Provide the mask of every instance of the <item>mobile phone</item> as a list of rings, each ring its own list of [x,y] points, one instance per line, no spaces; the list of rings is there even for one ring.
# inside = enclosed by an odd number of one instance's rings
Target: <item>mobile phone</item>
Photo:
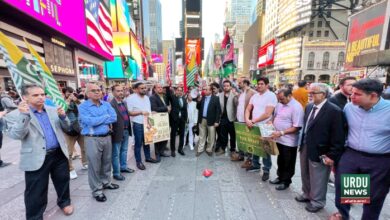
[[[321,155],[320,157],[319,155],[320,160],[323,165],[326,165],[325,160],[326,156],[325,155]]]

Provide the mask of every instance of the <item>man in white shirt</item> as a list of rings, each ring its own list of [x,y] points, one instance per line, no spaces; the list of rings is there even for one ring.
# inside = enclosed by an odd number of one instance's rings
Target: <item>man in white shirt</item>
[[[260,77],[257,82],[257,88],[258,94],[253,95],[246,109],[245,116],[246,123],[249,128],[262,124],[266,123],[271,120],[273,112],[277,103],[277,99],[276,95],[269,90],[269,79],[265,77]],[[272,164],[271,157],[268,153],[267,156],[263,158],[263,173],[262,180],[266,182],[269,178],[269,174]],[[259,156],[253,155],[252,166],[246,169],[246,170],[250,172],[256,172],[260,170]],[[249,118],[252,112],[252,119]]]
[[[142,162],[141,151],[141,147],[143,146],[145,158],[145,161],[151,163],[156,163],[157,161],[150,156],[150,145],[145,145],[144,140],[144,116],[148,116],[151,112],[151,104],[148,96],[146,96],[146,87],[144,83],[140,82],[134,85],[135,93],[128,97],[126,101],[129,113],[131,120],[133,124],[133,131],[135,143],[134,146],[134,153],[136,160],[136,164],[138,169],[142,170],[146,169]]]

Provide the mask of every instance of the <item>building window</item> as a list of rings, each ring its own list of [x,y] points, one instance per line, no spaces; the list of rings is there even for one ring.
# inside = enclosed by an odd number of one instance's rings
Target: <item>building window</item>
[[[318,27],[322,27],[322,21],[318,21]]]
[[[325,52],[323,55],[322,69],[329,69],[329,56],[330,56],[329,52]]]
[[[313,31],[310,31],[309,33],[309,37],[313,37]]]
[[[314,67],[315,54],[314,52],[310,52],[309,55],[308,60],[308,64],[307,68],[309,69],[313,69]]]
[[[324,32],[324,37],[329,37],[329,31],[328,30]]]
[[[314,28],[315,25],[313,20],[310,24],[310,28]]]
[[[316,36],[319,37],[321,37],[321,31],[317,31],[317,32]]]
[[[345,56],[344,52],[339,52],[338,56],[337,67],[338,68],[342,66],[344,62]]]

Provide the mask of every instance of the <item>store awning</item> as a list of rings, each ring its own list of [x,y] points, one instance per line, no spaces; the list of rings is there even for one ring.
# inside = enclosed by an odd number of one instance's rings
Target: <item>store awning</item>
[[[383,50],[385,51],[374,52],[356,56],[355,58],[354,56],[353,65],[355,67],[360,67],[379,66],[390,66],[390,50]]]

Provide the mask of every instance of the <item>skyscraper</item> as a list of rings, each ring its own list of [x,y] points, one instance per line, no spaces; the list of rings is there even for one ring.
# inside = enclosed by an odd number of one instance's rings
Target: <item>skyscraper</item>
[[[145,47],[150,46],[150,54],[162,54],[162,25],[161,4],[160,0],[142,0],[143,12],[144,35]]]

